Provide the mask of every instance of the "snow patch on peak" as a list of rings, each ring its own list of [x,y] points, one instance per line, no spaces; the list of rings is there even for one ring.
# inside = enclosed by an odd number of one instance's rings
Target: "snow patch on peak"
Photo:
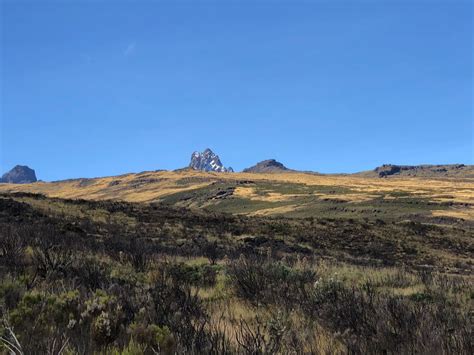
[[[211,149],[207,148],[202,153],[194,152],[191,157],[191,161],[189,167],[196,170],[206,171],[225,172],[233,172],[232,168],[225,168],[221,162],[219,156],[214,153]]]

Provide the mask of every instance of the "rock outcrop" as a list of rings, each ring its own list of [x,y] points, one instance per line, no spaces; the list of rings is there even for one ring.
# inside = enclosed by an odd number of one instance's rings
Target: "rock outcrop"
[[[292,171],[286,167],[281,163],[277,161],[274,159],[268,159],[270,160],[266,160],[262,161],[251,167],[243,170],[243,172],[252,173],[270,173],[287,172]]]
[[[188,167],[195,170],[219,172],[233,172],[233,169],[230,167],[227,168],[223,166],[218,155],[215,154],[212,150],[208,148],[202,153],[198,152],[194,152],[191,157],[191,161]]]
[[[3,175],[0,179],[0,183],[23,184],[33,183],[37,181],[36,175],[34,170],[26,166],[17,165],[12,169],[8,172]]]
[[[385,164],[374,169],[374,172],[377,176],[382,178],[392,176],[408,176],[437,177],[464,176],[468,177],[474,173],[473,166],[462,164],[431,165],[399,165]]]

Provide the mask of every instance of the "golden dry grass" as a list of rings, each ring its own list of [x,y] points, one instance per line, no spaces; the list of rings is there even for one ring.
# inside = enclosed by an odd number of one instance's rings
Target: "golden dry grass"
[[[285,213],[293,211],[299,207],[298,205],[284,205],[286,206],[281,206],[272,208],[268,208],[262,209],[248,214],[250,215],[263,216],[268,215],[272,215],[279,214],[277,215],[285,214]]]
[[[433,216],[444,216],[449,217],[460,218],[470,220],[474,220],[474,207],[469,207],[471,208],[462,208],[446,210],[436,210],[431,212]]]
[[[265,194],[257,194],[256,189],[252,187],[237,187],[234,192],[234,196],[248,199],[256,201],[273,202],[278,202],[290,200],[295,197],[300,196],[297,194],[284,194],[272,192],[265,192]]]
[[[323,193],[314,193],[315,197],[341,200],[351,202],[368,201],[378,196],[387,199],[404,198],[392,195],[406,193],[422,198],[427,198],[433,201],[460,203],[467,206],[458,206],[446,210],[433,212],[434,215],[450,216],[474,219],[474,209],[468,205],[474,205],[474,179],[436,179],[409,177],[400,177],[387,179],[371,178],[349,175],[320,175],[300,173],[263,174],[241,173],[210,173],[188,170],[183,171],[166,171],[150,172],[92,179],[79,179],[47,183],[43,182],[23,185],[0,184],[0,192],[24,192],[41,193],[51,197],[69,198],[76,199],[114,199],[135,202],[146,202],[157,201],[164,197],[175,193],[202,188],[219,181],[224,182],[233,182],[245,180],[257,182],[302,184],[308,186],[318,186],[351,189],[350,193],[327,194]],[[273,191],[257,194],[253,187],[237,187],[234,192],[235,196],[249,200],[271,202],[289,201],[301,195],[296,194],[283,194]],[[280,214],[297,206],[282,207],[261,209],[260,214]]]
[[[378,195],[367,193],[356,193],[334,194],[329,194],[315,193],[314,196],[317,196],[321,198],[333,200],[340,200],[348,202],[361,202],[373,200],[373,199],[378,197]]]

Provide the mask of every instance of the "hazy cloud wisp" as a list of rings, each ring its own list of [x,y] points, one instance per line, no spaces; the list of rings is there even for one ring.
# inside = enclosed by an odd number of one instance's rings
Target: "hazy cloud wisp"
[[[124,56],[128,56],[132,54],[135,50],[136,44],[137,43],[133,42],[131,43],[130,43],[124,51],[124,53],[123,51]]]

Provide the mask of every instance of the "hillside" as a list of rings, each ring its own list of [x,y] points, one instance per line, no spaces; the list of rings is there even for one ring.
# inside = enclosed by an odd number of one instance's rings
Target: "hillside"
[[[186,169],[179,171],[159,171],[100,178],[68,180],[48,183],[44,182],[21,185],[0,184],[0,192],[25,192],[40,193],[52,197],[95,200],[113,199],[134,202],[161,202],[171,205],[250,215],[283,215],[293,217],[306,217],[385,218],[397,219],[416,216],[420,218],[429,217],[452,217],[474,220],[474,179],[442,178],[438,179],[400,176],[387,179],[354,175],[318,175],[293,172],[285,173],[228,173],[204,172]]]
[[[399,221],[310,218],[303,219],[241,216],[187,209],[156,203],[136,203],[109,201],[66,200],[22,193],[0,195],[0,278],[0,303],[5,310],[2,333],[29,354],[40,353],[59,353],[64,346],[71,353],[156,354],[158,349],[165,354],[261,354],[271,348],[270,354],[410,353],[413,349],[421,353],[437,353],[436,349],[445,349],[448,354],[471,354],[473,271],[473,226],[468,223],[444,224],[419,223],[413,220]]]
[[[278,354],[317,353],[434,353],[442,347],[448,353],[471,354],[473,274],[474,179],[409,177],[402,176],[385,178],[350,175],[320,175],[296,172],[245,173],[205,172],[189,168],[176,171],[157,171],[90,179],[76,179],[47,183],[19,184],[0,184],[0,264],[0,304],[5,310],[3,336],[16,341],[25,353],[57,353],[63,346],[71,353],[155,354],[159,348],[162,353],[239,354],[273,353]]]
[[[474,165],[456,164],[434,165],[400,165],[386,164],[369,171],[354,174],[367,177],[378,177],[382,178],[402,176],[403,177],[414,177],[437,178],[454,178],[461,179],[465,178],[474,179]]]
[[[292,171],[286,167],[281,163],[277,161],[274,159],[269,159],[260,162],[253,166],[245,169],[242,171],[245,173],[279,173]]]
[[[335,259],[353,264],[425,266],[429,264],[435,270],[469,274],[472,267],[469,262],[472,257],[472,233],[474,225],[470,223],[432,226],[411,221],[400,221],[396,223],[385,223],[380,220],[371,221],[339,220],[320,218],[308,218],[304,219],[266,216],[245,216],[178,207],[159,203],[148,204],[110,201],[95,201],[49,198],[39,195],[26,193],[0,194],[0,223],[10,223],[25,227],[33,225],[52,224],[65,233],[79,234],[82,238],[94,238],[101,244],[103,239],[113,238],[114,230],[122,234],[146,235],[148,239],[174,247],[181,245],[178,254],[188,255],[194,252],[196,240],[200,230],[206,234],[209,241],[216,240],[227,256],[237,257],[251,246],[254,252],[265,252],[266,248],[271,246],[277,255],[297,253],[308,255],[316,254],[326,259]],[[415,253],[409,252],[409,248],[419,250]]]

